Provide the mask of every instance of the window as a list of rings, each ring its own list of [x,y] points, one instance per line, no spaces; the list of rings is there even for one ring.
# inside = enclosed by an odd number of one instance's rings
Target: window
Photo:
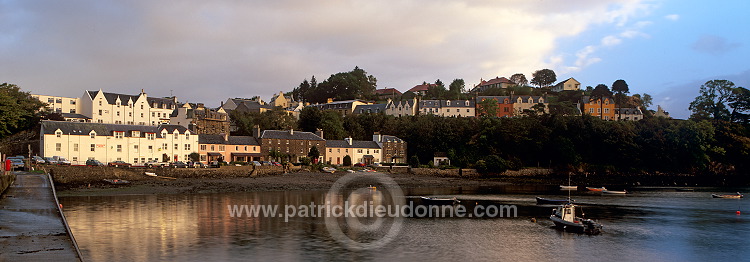
[[[244,146],[244,151],[248,151],[248,146]]]
[[[95,139],[96,137],[96,133],[91,133],[90,136],[90,138]]]
[[[60,138],[62,134],[62,132],[60,131],[56,131],[55,133],[56,137]]]
[[[447,110],[445,111],[449,113],[450,111],[450,109],[445,109]]]
[[[146,136],[148,140],[154,140],[155,138],[155,134],[153,133],[147,133]]]
[[[360,154],[364,151],[361,149],[359,149],[358,148],[357,153],[361,153]]]
[[[223,145],[219,145],[219,151],[225,151],[225,146]]]
[[[98,101],[99,106],[102,106],[102,103],[101,98],[99,102]]]
[[[142,105],[141,104],[140,109],[144,109],[144,106]],[[143,116],[143,113],[140,114]]]
[[[152,112],[152,117],[155,117],[155,112]]]
[[[235,146],[235,151],[239,151],[239,146]]]
[[[610,109],[609,111],[609,108],[605,108],[604,111],[605,113],[609,113]]]
[[[162,145],[162,149],[165,150],[169,149],[168,148],[168,144],[167,143],[163,143]]]
[[[594,109],[592,108],[590,108],[589,113],[592,114],[594,113]]]
[[[117,153],[118,152],[122,152],[122,145],[117,145],[116,148]]]
[[[131,131],[131,136],[134,137],[140,137],[140,131]]]
[[[215,149],[215,145],[211,145],[211,151],[214,151]]]
[[[70,108],[69,113],[74,114],[76,113],[76,110],[75,109],[71,109]]]
[[[191,149],[191,145],[189,144],[185,144],[185,147],[184,147],[186,151],[192,150]]]
[[[329,153],[332,153],[332,149],[330,147],[329,149]]]
[[[189,133],[186,133],[185,135],[185,139],[188,140],[189,138]]]
[[[148,149],[149,153],[153,153],[153,146],[148,146]]]
[[[78,150],[78,144],[73,144],[73,151],[77,152]]]
[[[202,151],[206,151],[207,149],[207,145],[200,145],[200,150]]]
[[[94,144],[90,144],[90,151],[95,152],[96,145]]]
[[[132,112],[129,112],[129,117],[132,117]]]
[[[117,111],[116,114],[116,116],[120,116],[120,111]]]
[[[72,161],[75,161],[73,162],[78,161],[78,157],[72,157]]]
[[[179,134],[177,133],[174,134],[174,139],[178,139],[179,138]]]
[[[61,151],[61,143],[56,143],[55,147],[57,152]]]
[[[134,158],[133,161],[133,163],[139,163],[138,160],[138,158]]]
[[[174,144],[174,150],[178,150],[179,146],[178,148],[178,144]]]
[[[54,103],[54,99],[52,98],[48,98],[47,101],[48,99],[48,103]]]
[[[597,113],[601,113],[601,108],[597,108],[596,112],[597,110]]]
[[[98,110],[98,115],[102,116],[100,115],[102,115],[102,110]]]
[[[115,131],[114,133],[114,137],[117,139],[119,139],[123,138],[123,132],[119,132]]]
[[[137,153],[139,152],[139,145],[134,145],[134,152]]]
[[[142,119],[144,117],[144,113],[141,113],[140,116]]]

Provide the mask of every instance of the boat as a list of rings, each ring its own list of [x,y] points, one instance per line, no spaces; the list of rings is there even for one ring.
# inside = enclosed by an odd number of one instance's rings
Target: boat
[[[572,204],[565,204],[560,206],[555,209],[553,209],[553,213],[550,217],[556,227],[561,228],[568,231],[590,234],[597,234],[601,233],[602,225],[590,219],[586,219],[579,217],[575,217],[576,205]]]
[[[624,190],[622,191],[605,190],[601,192],[604,194],[628,194],[628,192]]]
[[[157,176],[156,173],[152,172],[144,172],[145,175],[155,177]]]
[[[324,172],[330,173],[334,173],[337,169],[336,168],[328,167],[323,167],[322,170]]]
[[[745,197],[739,192],[735,193],[737,194],[712,194],[712,197],[715,198],[732,198],[737,199]]]
[[[587,190],[592,191],[598,192],[602,192],[608,190],[604,187],[595,188],[593,187],[586,187]]]
[[[423,204],[428,205],[441,206],[450,205],[454,205],[460,203],[460,202],[461,201],[454,197],[452,198],[446,198],[428,197],[423,197],[425,196],[421,197]]]
[[[568,185],[569,186],[564,185],[560,185],[560,190],[577,190],[578,188],[578,186],[574,186]]]
[[[553,204],[557,205],[570,203],[574,201],[575,200],[569,199],[549,199],[538,197],[536,197],[537,204]]]
[[[111,184],[118,185],[125,184],[129,184],[130,182],[126,180],[118,179],[104,179],[102,180]]]

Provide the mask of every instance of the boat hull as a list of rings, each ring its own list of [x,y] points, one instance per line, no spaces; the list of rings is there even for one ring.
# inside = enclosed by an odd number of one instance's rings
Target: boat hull
[[[564,200],[554,199],[549,199],[538,197],[536,197],[537,204],[556,204],[554,205],[566,204],[571,202],[574,200],[570,200],[566,199]]]
[[[613,191],[605,190],[601,192],[604,194],[627,194],[627,191]]]
[[[606,191],[606,188],[602,187],[600,188],[586,187],[587,190],[597,192],[601,192]]]
[[[560,185],[560,190],[577,190],[578,188],[578,186],[568,186]]]
[[[744,195],[734,195],[736,194],[730,195],[722,195],[712,194],[712,197],[715,198],[728,198],[737,199],[744,198]]]
[[[460,201],[454,198],[438,198],[422,197],[422,203],[425,205],[446,206],[454,205],[460,202]]]

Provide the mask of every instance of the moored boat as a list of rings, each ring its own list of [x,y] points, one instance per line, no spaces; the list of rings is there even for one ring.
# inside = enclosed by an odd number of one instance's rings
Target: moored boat
[[[445,205],[454,205],[460,203],[460,202],[461,201],[454,197],[452,198],[447,198],[427,197],[421,197],[423,204],[428,205],[444,206]]]
[[[592,187],[586,187],[587,190],[592,191],[598,192],[602,192],[608,190],[604,187],[600,187],[598,188]]]
[[[118,179],[104,179],[102,180],[111,184],[118,185],[125,184],[129,184],[130,182],[126,180]]]
[[[575,200],[569,199],[549,199],[538,197],[536,197],[537,204],[555,204],[557,205],[570,203],[574,201]]]
[[[550,217],[556,227],[564,229],[569,231],[578,232],[589,234],[597,234],[601,233],[602,225],[590,219],[586,219],[579,217],[575,217],[576,206],[573,204],[565,204],[560,206],[555,209],[553,209],[553,213]]]
[[[564,185],[560,185],[560,190],[577,190],[578,188],[578,186],[572,185],[567,185],[569,186]]]
[[[145,175],[155,177],[157,176],[156,173],[152,172],[144,172]]]
[[[734,198],[736,199],[745,197],[739,192],[735,193],[737,194],[712,194],[712,197],[715,198]]]
[[[609,190],[605,190],[601,192],[604,194],[628,194],[628,192],[626,190],[618,191]]]

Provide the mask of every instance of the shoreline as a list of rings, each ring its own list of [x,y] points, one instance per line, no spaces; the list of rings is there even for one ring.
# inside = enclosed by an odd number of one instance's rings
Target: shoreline
[[[55,181],[59,196],[102,196],[125,195],[178,194],[224,193],[243,192],[315,190],[328,190],[340,178],[349,173],[344,172],[328,173],[301,171],[287,173],[247,176],[249,175],[237,176],[230,173],[219,175],[202,170],[193,171],[202,176],[187,175],[170,178],[151,177],[143,175],[141,169],[138,175],[129,174],[125,175],[121,174],[114,177],[130,181],[130,184],[114,185],[102,181],[101,176],[80,178],[70,181]],[[512,185],[555,186],[567,184],[568,175],[495,176],[487,178],[472,176],[448,176],[437,174],[419,174],[385,173],[404,189],[429,188],[458,188],[463,187],[488,188]],[[628,189],[636,187],[680,187],[747,186],[746,177],[730,177],[675,175],[574,175],[572,184],[580,186],[604,186],[614,189]],[[59,171],[52,176],[62,177]],[[164,170],[174,175],[174,170]]]

